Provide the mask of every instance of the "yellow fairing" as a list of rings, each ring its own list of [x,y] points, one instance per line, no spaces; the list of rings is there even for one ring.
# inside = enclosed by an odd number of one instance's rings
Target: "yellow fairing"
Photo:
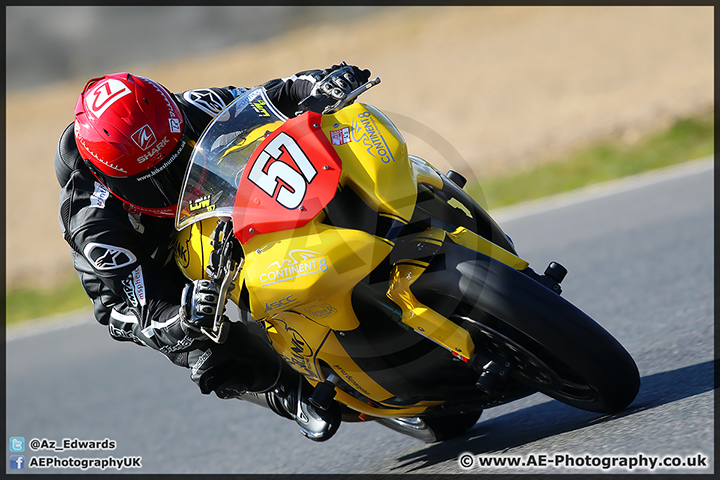
[[[338,154],[343,159],[341,183],[349,186],[367,203],[379,212],[406,219],[411,218],[415,204],[417,192],[417,182],[413,170],[409,168],[407,146],[401,134],[388,118],[378,110],[371,106],[358,103],[347,107],[334,114],[323,116],[322,127]]]
[[[341,314],[322,317],[314,320],[335,330],[351,330],[359,325],[350,305],[350,292],[355,285],[372,271],[391,251],[392,245],[387,241],[361,231],[338,228],[310,221],[306,226],[296,229],[291,237],[287,237],[287,231],[258,235],[245,244],[245,282],[250,293],[250,309],[254,318],[260,319],[289,308],[294,310],[305,305],[326,304]]]
[[[409,288],[424,272],[428,266],[427,263],[415,260],[400,261],[396,263],[392,270],[387,296],[403,310],[402,322],[420,334],[444,347],[455,354],[467,360],[471,358],[474,352],[474,344],[469,333],[459,326],[418,301]],[[516,269],[521,270],[528,267],[528,263],[518,257],[463,227],[459,227],[451,233],[437,228],[432,228],[417,236],[416,240],[433,245],[440,246],[448,236],[453,242],[479,252]]]
[[[395,395],[375,382],[344,350],[340,336],[357,328],[360,324],[351,303],[352,289],[373,271],[391,252],[394,244],[390,241],[363,231],[336,227],[322,223],[325,213],[320,213],[311,221],[295,230],[257,234],[242,246],[246,260],[230,298],[238,304],[243,282],[247,290],[252,317],[266,326],[267,334],[273,346],[289,365],[304,375],[314,384],[326,380],[322,366],[331,368],[336,375],[360,394],[355,397],[336,387],[337,399],[355,410],[374,416],[413,416],[440,402],[422,402],[409,406],[400,406],[389,403]],[[352,190],[381,215],[408,222],[414,211],[419,182],[442,188],[442,179],[428,163],[416,157],[408,157],[405,141],[392,123],[380,112],[368,105],[354,104],[334,114],[322,116],[322,129],[342,160],[341,186]],[[422,304],[412,294],[409,287],[426,269],[427,263],[411,260],[397,262],[392,268],[387,296],[400,307],[404,324],[465,359],[472,357],[474,346],[468,332]],[[191,225],[178,233],[175,260],[189,279],[207,278],[205,271],[212,248],[209,239],[218,219],[210,218]],[[437,248],[445,241],[451,241],[487,255],[517,269],[526,268],[527,262],[461,227],[452,232],[432,228],[417,238]]]
[[[210,236],[218,222],[217,218],[211,217],[193,224],[185,228],[177,233],[175,245],[175,259],[178,266],[185,276],[191,280],[207,278],[205,269],[208,264],[209,256],[213,249],[210,243]]]

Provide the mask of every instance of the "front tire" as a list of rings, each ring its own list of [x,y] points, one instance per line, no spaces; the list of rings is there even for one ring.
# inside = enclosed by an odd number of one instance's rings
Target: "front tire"
[[[419,300],[432,308],[435,303],[471,333],[478,353],[489,351],[512,362],[511,376],[551,397],[584,410],[602,413],[614,413],[624,409],[633,401],[639,389],[640,379],[635,361],[616,339],[588,316],[566,300],[530,277],[489,257],[447,241],[433,260],[441,258],[445,268],[432,270],[432,266],[410,288]],[[453,302],[453,312],[446,311]]]

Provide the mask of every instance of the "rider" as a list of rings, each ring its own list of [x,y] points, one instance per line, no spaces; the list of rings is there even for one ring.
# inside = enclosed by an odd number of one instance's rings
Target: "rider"
[[[62,233],[71,248],[72,260],[84,289],[93,302],[96,321],[107,326],[112,338],[158,349],[174,363],[191,369],[191,378],[205,395],[214,391],[219,398],[242,398],[268,406],[280,415],[296,420],[305,436],[323,442],[335,433],[340,423],[339,407],[318,411],[307,402],[311,384],[281,361],[280,357],[264,343],[255,340],[245,324],[234,321],[228,341],[219,345],[202,334],[200,328],[212,326],[219,285],[207,279],[188,282],[173,260],[175,235],[174,220],[178,198],[191,151],[204,128],[222,109],[247,89],[234,87],[194,89],[175,95],[153,80],[127,73],[116,73],[89,80],[81,92],[74,111],[74,120],[60,136],[55,161],[56,175],[61,186],[59,218]],[[343,63],[324,70],[307,70],[286,78],[270,80],[262,85],[276,108],[289,118],[307,108],[317,111],[340,102],[351,91],[367,81],[371,72]]]

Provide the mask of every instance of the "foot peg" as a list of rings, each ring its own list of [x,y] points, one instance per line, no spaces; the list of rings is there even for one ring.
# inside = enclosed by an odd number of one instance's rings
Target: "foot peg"
[[[331,406],[336,394],[335,385],[339,378],[336,374],[330,374],[325,382],[318,383],[312,393],[308,398],[308,402],[315,407],[325,411]]]

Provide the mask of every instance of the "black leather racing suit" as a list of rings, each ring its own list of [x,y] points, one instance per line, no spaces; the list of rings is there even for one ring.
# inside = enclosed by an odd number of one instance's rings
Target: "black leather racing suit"
[[[278,376],[278,360],[268,351],[250,340],[243,324],[234,324],[230,339],[224,345],[218,345],[203,337],[198,339],[187,336],[181,328],[178,314],[182,289],[188,281],[177,267],[173,257],[175,238],[174,219],[160,218],[134,212],[132,208],[115,197],[96,179],[81,159],[73,136],[73,123],[61,135],[55,158],[56,175],[61,186],[59,220],[63,236],[70,246],[73,262],[85,291],[94,304],[94,316],[99,323],[106,325],[112,338],[150,347],[163,353],[174,363],[191,369],[191,377],[205,394],[210,393],[227,374],[240,375],[248,391],[263,391],[272,387]],[[186,133],[191,140],[196,140],[215,115],[246,89],[214,87],[187,91],[173,96],[186,120]],[[298,102],[309,94],[319,69],[299,73],[289,78],[272,80],[263,85],[274,105],[288,117],[294,116]]]

